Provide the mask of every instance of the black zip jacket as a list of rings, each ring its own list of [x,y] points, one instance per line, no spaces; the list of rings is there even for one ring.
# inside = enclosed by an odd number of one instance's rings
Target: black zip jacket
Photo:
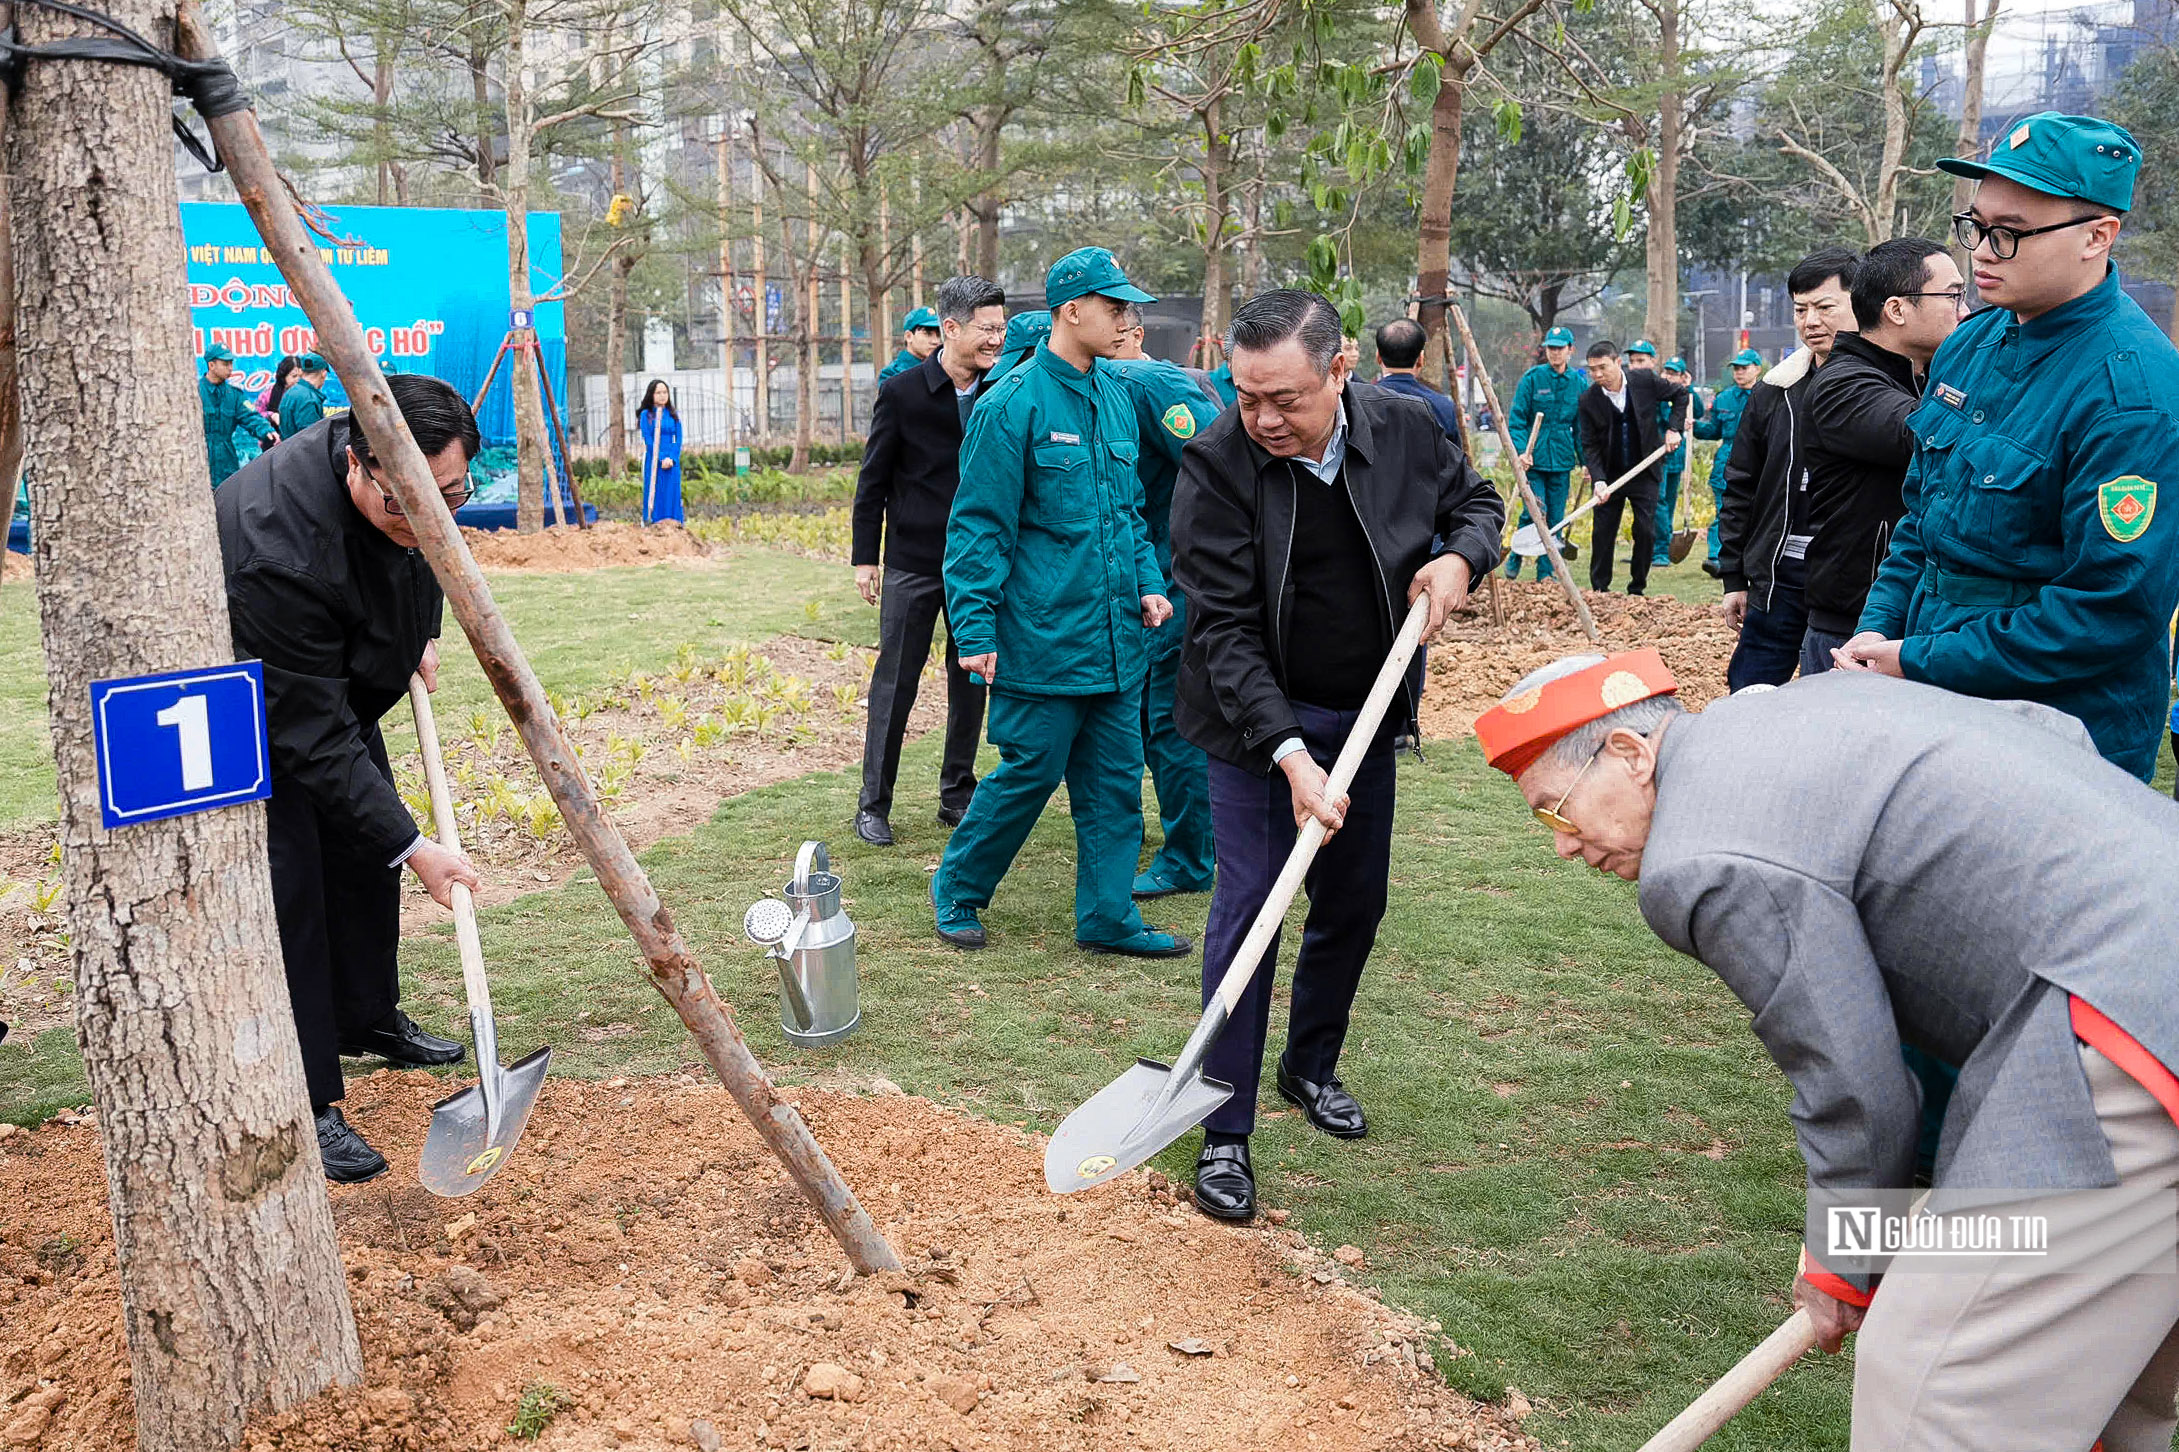
[[[1921,399],[1911,360],[1854,334],[1840,334],[1826,363],[1806,387],[1807,528],[1813,537],[1807,548],[1804,596],[1811,628],[1831,634],[1852,635],[1894,529],[1904,513],[1902,486],[1916,443],[1906,421]]]
[[[958,460],[964,432],[953,382],[935,351],[931,357],[880,384],[874,406],[852,510],[851,560],[855,565],[880,564],[881,536],[884,563],[898,570],[941,577],[949,515],[958,483]]]
[[[214,498],[233,632],[237,656],[263,661],[274,786],[299,785],[331,832],[380,861],[390,861],[417,839],[417,827],[390,778],[371,760],[380,718],[407,695],[408,681],[441,625],[442,592],[421,552],[397,545],[356,511],[347,493],[345,455],[349,424],[345,417],[316,424],[252,461],[224,483]]]
[[[1686,386],[1674,383],[1654,371],[1627,369],[1624,374],[1628,421],[1632,424],[1633,450],[1625,465],[1631,467],[1661,446],[1668,426],[1660,421],[1658,404],[1669,403],[1672,410],[1669,428],[1687,437],[1690,393]],[[1621,417],[1600,386],[1592,382],[1577,401],[1577,423],[1584,465],[1593,487],[1610,483],[1618,475],[1610,466],[1609,436]],[[1660,484],[1665,460],[1657,460],[1621,490]]]
[[[1726,466],[1726,492],[1719,506],[1720,571],[1725,591],[1748,591],[1753,609],[1771,609],[1787,532],[1806,533],[1805,508],[1804,406],[1807,383],[1816,372],[1812,355],[1804,347],[1770,369],[1751,391]]]
[[[1189,608],[1173,713],[1181,735],[1213,756],[1265,776],[1271,768],[1271,749],[1300,730],[1283,681],[1287,642],[1296,630],[1342,630],[1342,621],[1293,619],[1294,584],[1289,574],[1297,500],[1296,467],[1263,451],[1241,427],[1238,410],[1229,409],[1184,449],[1173,504],[1174,572]],[[1378,588],[1351,608],[1374,613],[1384,639],[1390,640],[1407,611],[1407,589],[1415,573],[1433,557],[1433,537],[1467,561],[1476,584],[1500,561],[1505,509],[1499,497],[1422,403],[1359,381],[1349,381],[1344,394],[1348,431],[1340,484],[1346,489],[1370,547]],[[1411,672],[1398,719],[1414,734],[1419,672]]]

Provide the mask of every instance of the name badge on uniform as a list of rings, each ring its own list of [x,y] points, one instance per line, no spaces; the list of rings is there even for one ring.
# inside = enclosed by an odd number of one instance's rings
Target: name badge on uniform
[[[1054,431],[1049,434],[1049,442],[1054,443],[1076,445],[1081,443],[1080,436],[1073,434]]]
[[[1939,401],[1956,410],[1963,409],[1966,399],[1965,393],[1952,385],[1939,383],[1934,390]]]

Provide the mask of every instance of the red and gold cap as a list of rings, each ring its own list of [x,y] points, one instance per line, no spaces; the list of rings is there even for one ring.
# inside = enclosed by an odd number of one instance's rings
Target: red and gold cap
[[[1579,728],[1635,702],[1677,692],[1677,682],[1655,649],[1614,654],[1601,662],[1520,693],[1481,715],[1473,726],[1489,765],[1517,778],[1553,744]]]

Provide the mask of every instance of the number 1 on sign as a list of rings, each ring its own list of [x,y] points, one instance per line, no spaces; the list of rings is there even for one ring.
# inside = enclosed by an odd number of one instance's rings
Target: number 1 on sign
[[[202,695],[183,695],[156,714],[157,725],[177,727],[184,791],[207,790],[214,783],[214,776],[206,697]]]

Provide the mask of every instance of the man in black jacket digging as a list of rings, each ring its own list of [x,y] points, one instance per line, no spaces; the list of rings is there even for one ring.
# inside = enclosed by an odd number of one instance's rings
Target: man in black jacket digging
[[[1366,1133],[1364,1113],[1336,1073],[1354,996],[1386,904],[1395,781],[1393,739],[1415,732],[1420,658],[1343,799],[1326,801],[1327,775],[1414,598],[1430,595],[1429,637],[1498,559],[1505,514],[1499,498],[1423,404],[1348,377],[1338,314],[1319,295],[1283,289],[1252,298],[1234,313],[1228,345],[1238,402],[1185,448],[1173,503],[1174,571],[1190,606],[1173,713],[1181,735],[1208,753],[1216,876],[1205,940],[1202,993],[1208,1004],[1305,822],[1313,815],[1332,831],[1305,880],[1310,903],[1293,978],[1289,1035],[1276,1086],[1319,1130],[1348,1139]],[[1235,1095],[1208,1118],[1196,1172],[1196,1203],[1209,1216],[1244,1222],[1255,1215],[1254,1177],[1248,1149],[1268,1028],[1273,972],[1257,972],[1204,1071],[1235,1086]]]
[[[1676,446],[1687,430],[1689,389],[1653,369],[1626,368],[1614,343],[1600,340],[1588,348],[1587,361],[1591,382],[1576,404],[1577,430],[1584,463],[1593,488],[1599,490],[1623,476],[1662,445]],[[1590,588],[1604,592],[1611,584],[1616,542],[1622,513],[1631,506],[1633,515],[1628,594],[1642,596],[1656,548],[1655,529],[1664,460],[1658,459],[1596,507],[1591,516]],[[1664,422],[1660,405],[1669,405],[1669,422]]]
[[[944,610],[942,567],[949,514],[958,484],[958,460],[967,418],[1002,347],[1006,327],[1003,289],[976,276],[959,276],[942,283],[936,297],[942,343],[930,357],[883,382],[876,397],[852,514],[852,557],[862,598],[880,608],[878,660],[870,682],[861,793],[853,829],[863,841],[884,847],[894,841],[889,819],[903,738],[938,618]],[[948,718],[940,779],[938,820],[948,827],[958,825],[976,786],[974,764],[984,717],[986,688],[961,668],[949,627],[946,651]]]
[[[1826,364],[1808,385],[1806,397],[1809,543],[1805,553],[1807,626],[1798,665],[1804,678],[1832,668],[1832,653],[1853,635],[1872,584],[1886,554],[1892,530],[1904,514],[1902,486],[1916,446],[1908,417],[1918,405],[1930,360],[1958,323],[1965,296],[1962,275],[1942,244],[1912,236],[1879,243],[1862,258],[1850,295],[1859,332],[1839,335]]]
[[[399,870],[406,864],[441,904],[451,906],[451,883],[480,884],[469,860],[421,834],[395,786],[378,720],[406,698],[412,673],[435,689],[442,594],[371,444],[350,415],[306,427],[229,478],[214,497],[237,655],[263,661],[273,782],[267,817],[270,868],[287,981],[327,1176],[342,1183],[369,1180],[388,1166],[342,1116],[342,1055],[372,1055],[412,1067],[452,1063],[464,1056],[460,1044],[423,1032],[398,1008]],[[387,383],[450,508],[469,496],[468,466],[481,444],[474,417],[458,393],[439,379],[398,374]]]

